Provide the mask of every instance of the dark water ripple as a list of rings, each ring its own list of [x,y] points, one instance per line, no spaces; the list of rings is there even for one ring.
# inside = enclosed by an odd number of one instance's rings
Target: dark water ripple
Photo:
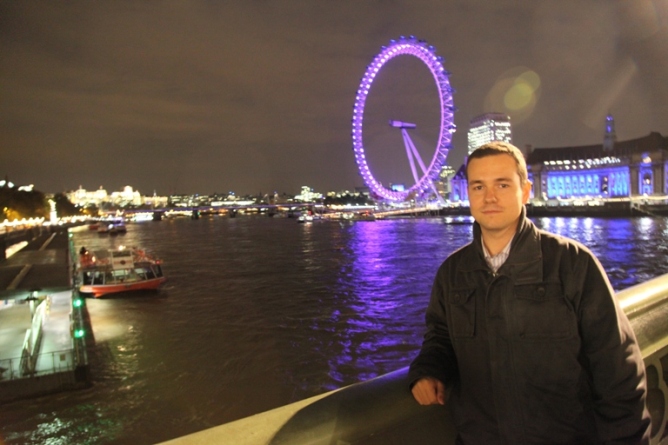
[[[433,277],[444,257],[471,239],[470,225],[443,224],[442,219],[411,219],[354,223],[320,222],[299,225],[292,219],[239,217],[192,220],[185,219],[129,225],[126,236],[102,237],[89,231],[75,234],[75,244],[93,249],[123,244],[142,246],[164,259],[169,282],[159,293],[86,301],[93,321],[95,346],[89,351],[94,384],[91,389],[0,405],[0,443],[11,444],[152,444],[194,432],[366,379],[406,366],[419,348],[423,331],[423,317]],[[647,218],[627,219],[540,218],[536,224],[548,230],[580,240],[597,254],[617,290],[668,272],[668,219]]]

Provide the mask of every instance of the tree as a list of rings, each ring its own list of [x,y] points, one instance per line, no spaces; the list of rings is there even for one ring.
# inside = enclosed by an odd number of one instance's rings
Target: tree
[[[0,188],[0,211],[2,212],[0,218],[14,220],[14,219],[31,218],[45,217],[49,214],[48,205],[44,193],[37,191],[31,191],[19,190],[13,187],[4,186]]]
[[[77,216],[82,214],[81,209],[77,207],[62,193],[58,193],[53,196],[53,199],[56,205],[56,212],[58,217]]]

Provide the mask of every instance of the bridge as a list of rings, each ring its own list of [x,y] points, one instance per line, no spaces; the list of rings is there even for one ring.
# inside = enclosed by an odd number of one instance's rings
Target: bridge
[[[420,406],[414,400],[408,388],[407,367],[382,376],[272,410],[166,442],[161,445],[203,445],[224,444],[247,445],[376,445],[413,443],[423,445],[454,444],[456,432],[447,406]],[[668,329],[666,323],[668,316],[668,274],[616,293],[617,297],[630,320],[641,348],[648,379],[648,407],[652,418],[651,445],[668,445]]]
[[[160,220],[171,215],[186,215],[196,219],[202,214],[226,214],[233,217],[239,212],[244,212],[263,213],[269,216],[273,216],[279,213],[286,213],[315,208],[324,208],[323,204],[312,202],[288,203],[283,204],[240,202],[232,202],[219,205],[183,206],[143,209],[124,209],[120,211],[107,212],[109,217],[116,217],[120,215],[127,218],[134,218],[140,215],[145,215],[144,219]]]

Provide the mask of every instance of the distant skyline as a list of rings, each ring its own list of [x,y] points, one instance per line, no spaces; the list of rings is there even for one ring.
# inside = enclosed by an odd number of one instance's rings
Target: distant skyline
[[[68,2],[0,0],[0,176],[51,194],[79,188],[118,190],[129,184],[143,194],[239,193],[297,193],[304,184],[321,191],[352,189],[364,185],[355,165],[350,136],[352,108],[359,82],[372,58],[392,39],[412,34],[434,46],[451,73],[457,130],[447,163],[458,168],[467,152],[467,132],[470,119],[488,111],[510,114],[515,146],[554,147],[602,144],[607,113],[614,115],[618,140],[634,139],[656,131],[668,136],[668,2],[656,0],[499,0],[493,2],[420,0],[315,2],[307,0],[251,0],[167,2],[122,1],[98,2],[75,0]],[[389,118],[418,123],[411,136],[425,160],[432,156],[438,116],[435,88],[426,67],[407,56],[385,67],[372,87],[365,114],[365,141],[373,174],[384,183],[412,183],[401,135],[387,125]]]

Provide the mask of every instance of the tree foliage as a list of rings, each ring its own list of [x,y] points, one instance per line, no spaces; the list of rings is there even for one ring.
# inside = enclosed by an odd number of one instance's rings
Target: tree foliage
[[[372,204],[372,200],[361,194],[352,195],[350,194],[346,194],[339,197],[333,197],[329,196],[324,199],[324,204],[327,205],[365,205]]]
[[[18,190],[18,189],[5,186],[0,188],[0,219],[12,219],[32,218],[47,217],[49,212],[49,207],[44,193],[35,190],[31,191]]]
[[[82,213],[80,209],[73,204],[63,193],[56,193],[53,198],[56,206],[56,212],[58,217],[75,216],[79,215]]]

